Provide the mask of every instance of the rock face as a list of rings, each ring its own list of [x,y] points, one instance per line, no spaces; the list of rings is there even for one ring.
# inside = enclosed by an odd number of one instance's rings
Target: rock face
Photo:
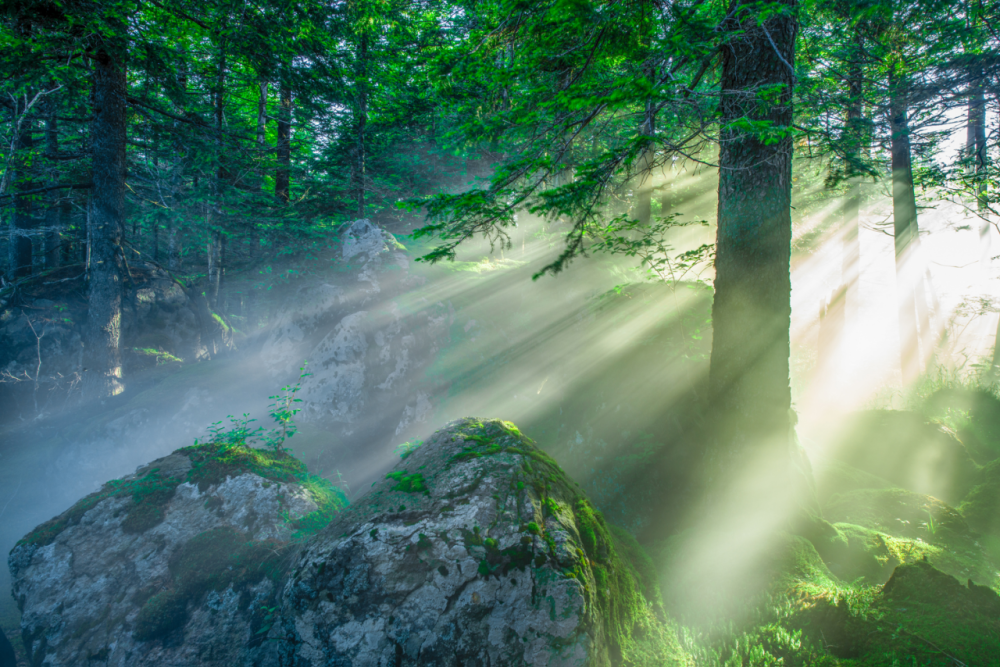
[[[0,629],[0,667],[16,667],[16,656],[12,645],[4,633]]]
[[[362,435],[366,441],[394,439],[415,423],[425,422],[432,409],[427,393],[418,389],[422,373],[446,339],[451,318],[446,304],[413,304],[406,291],[420,284],[422,279],[409,274],[410,261],[393,236],[363,218],[352,223],[343,234],[340,260],[343,272],[329,277],[329,282],[305,287],[279,312],[260,353],[261,362],[279,376],[308,358],[310,375],[302,382],[303,420],[320,422],[343,437]]]
[[[456,421],[411,452],[363,497],[310,536],[331,514],[315,511],[317,493],[265,469],[198,462],[189,447],[112,485],[26,537],[10,555],[14,592],[23,611],[23,636],[35,662],[50,665],[252,665],[312,667],[323,665],[654,665],[687,664],[662,616],[655,573],[634,541],[609,527],[558,465],[508,422],[469,420]],[[176,481],[168,495],[144,509],[135,484],[151,479]],[[293,533],[283,514],[299,525],[300,539],[288,546]],[[246,459],[256,450],[239,450]]]
[[[294,532],[306,530],[325,514],[327,521],[338,499],[320,482],[308,476],[300,462],[285,454],[212,444],[185,448],[139,469],[134,475],[110,482],[63,514],[42,525],[18,543],[9,556],[13,595],[22,611],[22,637],[32,665],[95,665],[234,664],[261,624],[266,600],[274,598],[281,563]]]
[[[407,456],[393,472],[307,544],[296,561],[282,595],[280,618],[267,637],[268,664],[326,665],[331,655],[344,665],[605,665],[639,653],[634,635],[656,636],[653,589],[643,590],[641,578],[622,556],[614,536],[574,483],[564,476],[558,466],[508,422],[465,420],[450,425]],[[667,641],[651,642],[654,665],[670,663]]]

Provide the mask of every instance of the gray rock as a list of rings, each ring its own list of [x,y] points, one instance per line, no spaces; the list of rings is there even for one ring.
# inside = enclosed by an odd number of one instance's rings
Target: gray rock
[[[32,665],[235,665],[259,626],[266,600],[273,597],[279,562],[293,535],[295,520],[317,511],[317,503],[302,484],[287,481],[284,467],[263,477],[238,465],[223,465],[219,457],[197,455],[189,448],[158,460],[88,496],[64,514],[36,529],[13,549],[9,557],[13,594],[22,612],[22,637]]]
[[[11,553],[9,563],[22,616],[22,634],[33,664],[142,666],[163,665],[327,666],[650,665],[688,664],[662,614],[654,571],[642,564],[641,549],[627,536],[612,529],[557,464],[508,422],[468,419],[454,422],[407,455],[389,475],[317,533],[294,542],[288,518],[315,516],[316,504],[303,485],[237,470],[226,476],[212,467],[224,460],[195,456],[189,448],[140,468],[135,475],[109,485],[27,536]],[[161,504],[162,517],[145,511],[135,497],[144,493]],[[166,500],[154,494],[169,486]]]
[[[11,643],[1,629],[0,632],[0,667],[16,667],[16,657],[14,649]]]
[[[388,476],[307,543],[295,561],[282,591],[280,616],[261,649],[262,664],[316,667],[323,665],[533,665],[608,665],[627,657],[631,664],[671,664],[681,659],[672,635],[656,617],[659,601],[652,574],[646,588],[639,573],[624,559],[623,536],[616,537],[573,482],[564,476],[558,465],[507,422],[466,419],[452,423],[406,457]]]

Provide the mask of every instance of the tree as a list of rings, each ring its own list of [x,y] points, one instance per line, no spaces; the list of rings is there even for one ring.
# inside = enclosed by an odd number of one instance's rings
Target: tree
[[[88,310],[87,361],[88,371],[85,375],[85,397],[100,398],[119,394],[123,390],[120,349],[124,263],[122,240],[125,218],[124,201],[126,169],[126,48],[120,23],[113,19],[108,23],[110,30],[100,37],[94,48],[92,169],[94,186],[90,214],[90,268]]]
[[[792,100],[794,49],[797,26],[793,13],[794,0],[763,9],[748,2],[733,0],[723,25],[727,38],[722,50],[719,208],[711,369],[712,396],[727,421],[723,443],[731,455],[749,447],[789,448],[791,396],[789,382],[789,348],[790,304]]]

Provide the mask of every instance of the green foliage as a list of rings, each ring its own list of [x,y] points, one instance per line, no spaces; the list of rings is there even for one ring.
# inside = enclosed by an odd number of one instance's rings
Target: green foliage
[[[393,451],[396,453],[404,460],[415,451],[423,444],[423,440],[414,440],[405,442],[397,446]]]
[[[297,428],[294,421],[294,416],[301,410],[293,405],[303,401],[294,396],[301,388],[301,383],[303,379],[312,375],[305,372],[306,363],[300,369],[299,381],[295,384],[282,387],[279,394],[270,396],[272,402],[269,406],[270,415],[278,427],[268,433],[265,437],[265,446],[280,452],[285,441],[295,435]]]
[[[642,266],[648,270],[650,278],[674,285],[686,279],[689,274],[699,269],[707,268],[714,259],[714,244],[704,244],[694,249],[678,253],[667,239],[670,233],[680,228],[695,225],[708,227],[708,221],[679,221],[679,214],[675,213],[648,224],[621,215],[601,225],[592,225],[588,232],[596,240],[589,248],[592,252],[614,254],[639,258]]]
[[[411,474],[406,471],[394,471],[386,474],[386,479],[390,479],[398,482],[394,488],[395,490],[407,493],[419,493],[430,494],[425,484],[423,474],[418,472]]]

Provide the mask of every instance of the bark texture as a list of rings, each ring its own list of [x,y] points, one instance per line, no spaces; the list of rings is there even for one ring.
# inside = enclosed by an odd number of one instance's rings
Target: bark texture
[[[738,119],[770,122],[772,131],[787,128],[792,123],[792,66],[797,25],[790,12],[795,0],[783,3],[789,11],[774,15],[761,25],[743,0],[733,0],[725,28],[730,35],[722,56],[722,107],[723,127],[721,131],[716,270],[710,381],[715,408],[725,417],[718,443],[726,456],[740,458],[742,453],[764,446],[782,449],[789,446],[790,419],[789,350],[790,305],[791,177],[792,137],[768,142],[763,135],[733,126]],[[762,89],[781,90],[766,103],[759,94]]]
[[[124,263],[121,245],[124,223],[126,119],[126,72],[121,50],[101,46],[93,60],[94,78],[94,110],[92,151],[94,184],[90,215],[90,257],[87,356],[84,390],[85,398],[102,398],[120,393],[123,389],[120,351],[121,321]]]
[[[32,241],[30,235],[35,225],[34,216],[34,198],[30,196],[18,196],[16,192],[35,189],[37,185],[33,180],[31,156],[34,148],[31,118],[20,119],[23,114],[30,113],[25,107],[23,96],[16,105],[15,121],[21,120],[20,131],[14,141],[14,154],[12,162],[14,196],[12,222],[10,227],[9,258],[10,276],[15,279],[30,276],[32,272]]]
[[[913,180],[911,151],[908,118],[908,87],[905,78],[891,70],[889,75],[892,187],[894,231],[901,369],[903,382],[909,384],[916,380],[920,373],[919,324],[917,309],[918,283],[923,279],[916,263],[919,232]]]
[[[857,320],[859,307],[860,246],[859,233],[861,198],[861,177],[852,166],[848,164],[848,189],[843,203],[844,247],[842,262],[842,277],[844,293],[844,311],[846,322],[850,324]],[[849,160],[858,160],[867,150],[867,134],[863,114],[864,82],[860,56],[864,45],[860,37],[855,38],[856,51],[848,71],[848,104],[846,124],[848,144]]]
[[[368,117],[367,67],[368,63],[368,37],[366,32],[362,31],[359,36],[355,69],[355,75],[357,90],[357,97],[355,145],[353,151],[354,162],[352,172],[352,188],[356,206],[356,216],[363,219],[365,206],[366,152],[365,135]]]
[[[275,175],[275,194],[280,202],[287,203],[289,199],[290,185],[290,156],[292,92],[287,80],[283,78],[279,90],[279,105],[277,125],[277,140],[276,145],[277,169]]]

